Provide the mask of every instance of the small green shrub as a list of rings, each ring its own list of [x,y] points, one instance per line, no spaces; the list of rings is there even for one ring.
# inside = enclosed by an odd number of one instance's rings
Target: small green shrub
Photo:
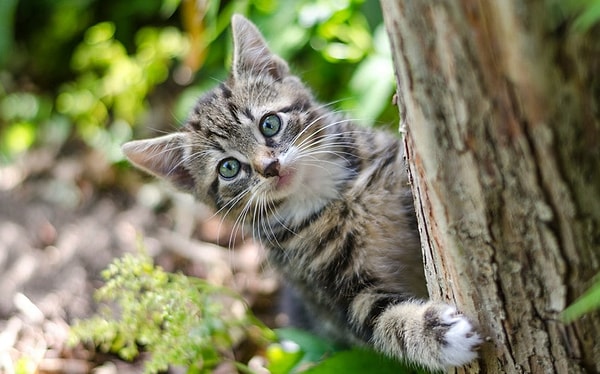
[[[192,372],[206,372],[233,355],[231,348],[245,337],[250,337],[264,345],[275,339],[275,335],[252,315],[243,301],[230,290],[212,285],[203,280],[179,274],[169,273],[154,265],[147,255],[128,255],[112,263],[102,274],[107,283],[95,293],[96,299],[104,303],[99,315],[83,321],[79,321],[73,326],[71,343],[92,342],[104,351],[117,353],[122,358],[132,361],[140,352],[140,346],[151,354],[145,365],[145,373],[151,373],[166,370],[169,365],[185,366]]]

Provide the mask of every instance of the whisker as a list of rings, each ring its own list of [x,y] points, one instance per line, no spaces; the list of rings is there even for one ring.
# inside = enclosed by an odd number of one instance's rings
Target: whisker
[[[220,233],[224,221],[231,211],[237,204],[244,197],[248,194],[248,189],[239,194],[231,200],[215,213],[211,218],[215,216],[228,206],[230,207],[225,213],[221,215],[221,219],[218,226],[217,231]],[[239,215],[238,217],[234,222],[228,245],[231,249],[232,242],[231,237],[235,232],[237,221],[239,219]],[[246,203],[246,205],[243,209],[250,203],[251,199]]]
[[[283,218],[278,214],[278,210],[273,201],[272,199],[271,202],[272,206],[270,206],[271,215],[277,222],[280,225],[287,231],[293,234],[293,235],[297,235],[297,233],[286,225]]]
[[[272,243],[273,245],[270,235],[269,237],[269,232],[267,229],[264,217],[266,215],[264,198],[263,196],[260,196],[259,201],[259,218],[262,231],[263,235],[265,236],[265,238],[272,247]]]
[[[332,114],[326,112],[325,113],[315,119],[311,122],[294,137],[290,143],[292,144],[294,143],[307,131],[320,120]]]
[[[335,121],[324,126],[318,129],[314,132],[310,134],[307,138],[303,139],[297,146],[299,147],[301,146],[312,139],[320,133],[330,128],[331,127],[336,126],[342,123],[348,122],[352,122],[354,120],[352,119],[343,119],[341,120]],[[299,140],[299,136],[298,136],[294,138],[295,140],[291,143],[293,144],[295,143],[298,138]],[[308,129],[308,125],[307,127],[300,132],[302,133]],[[341,134],[335,134],[338,135],[342,135],[343,133]],[[321,134],[319,135],[323,135],[325,134]]]
[[[297,147],[298,152],[308,152],[312,150],[327,149],[332,149],[342,147],[353,149],[360,149],[356,144],[352,142],[336,141],[335,142],[330,139],[323,139],[300,148]],[[348,153],[350,152],[345,152]]]
[[[281,245],[279,241],[271,223],[271,220],[267,218],[266,221],[270,234],[277,246],[277,247],[281,247]],[[270,202],[265,198],[265,214],[266,216],[268,212],[269,214],[270,206]]]
[[[229,213],[237,203],[238,202],[246,195],[251,191],[247,190],[244,190],[239,194],[234,197],[218,210],[211,216],[207,219],[211,219],[218,215],[225,209],[229,207],[229,209],[221,216],[224,217],[229,214]]]
[[[249,208],[253,198],[251,197],[248,201],[244,206],[244,207],[236,219],[233,225],[232,232],[231,230],[229,241],[229,247],[232,248],[235,243],[235,236],[237,232],[237,229],[240,228],[242,233],[242,240],[244,240],[243,220]]]
[[[315,159],[313,160],[304,160],[298,163],[300,164],[317,167],[326,171],[327,171],[331,176],[332,172],[330,169],[323,165],[323,163],[328,163],[337,166],[341,166],[339,165],[335,163],[336,162],[325,160]],[[345,169],[349,171],[353,171],[352,169],[345,166],[342,166]]]
[[[252,220],[252,232],[253,238],[254,240],[259,242],[262,247],[264,247],[260,233],[258,225],[259,218],[258,211],[258,204],[254,203],[254,208]]]

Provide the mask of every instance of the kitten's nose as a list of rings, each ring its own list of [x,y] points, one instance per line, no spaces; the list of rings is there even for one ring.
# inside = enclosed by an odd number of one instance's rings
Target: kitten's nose
[[[258,170],[264,177],[268,178],[272,177],[279,176],[280,166],[278,159],[270,159],[262,163],[262,170]]]

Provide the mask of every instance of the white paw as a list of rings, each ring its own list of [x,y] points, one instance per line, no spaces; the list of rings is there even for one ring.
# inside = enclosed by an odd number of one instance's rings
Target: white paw
[[[444,343],[441,349],[440,359],[446,362],[446,366],[461,366],[473,360],[477,357],[477,350],[483,340],[472,323],[452,306],[446,306],[441,315],[441,322],[448,327],[443,337]]]

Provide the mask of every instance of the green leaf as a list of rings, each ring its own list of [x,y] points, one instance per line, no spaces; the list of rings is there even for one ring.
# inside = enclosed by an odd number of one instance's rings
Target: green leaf
[[[374,351],[356,348],[351,350],[339,352],[330,358],[318,365],[305,371],[304,374],[336,374],[340,373],[349,374],[375,373],[380,374],[418,374],[427,372],[420,369],[412,368],[402,364],[390,358],[384,356]]]
[[[586,31],[596,24],[600,21],[600,1],[596,0],[589,0],[583,8],[582,12],[577,18],[574,23],[574,28],[581,31]]]
[[[269,363],[267,367],[271,374],[286,374],[292,372],[293,368],[297,366],[303,358],[304,354],[300,349],[288,349],[285,344],[271,344],[266,351],[266,357]]]
[[[344,351],[342,346],[302,330],[286,328],[276,330],[277,335],[282,342],[281,345],[272,345],[267,351],[267,358],[269,362],[268,369],[274,374],[302,373],[313,374],[359,374],[373,372],[380,374],[392,373],[399,374],[424,374],[428,372],[413,366],[408,366],[374,351],[361,348],[355,348]],[[283,347],[286,341],[297,344],[302,357],[292,350]]]
[[[297,373],[302,372],[306,369],[315,365],[335,352],[341,349],[341,347],[330,341],[303,330],[291,328],[284,328],[275,331],[281,343],[271,345],[267,351],[267,359],[269,363],[268,369],[274,374],[280,374]]]
[[[4,131],[2,142],[2,148],[6,150],[7,154],[12,155],[28,150],[34,142],[36,138],[36,126],[30,122],[18,122],[13,124]]]
[[[341,349],[339,345],[310,333],[302,330],[291,328],[285,328],[276,330],[277,335],[281,341],[290,341],[298,345],[304,354],[303,361],[311,361],[315,362],[320,360],[325,356]]]
[[[600,276],[598,280],[578,299],[561,313],[562,320],[566,323],[570,323],[579,318],[583,315],[597,309],[600,309]]]

